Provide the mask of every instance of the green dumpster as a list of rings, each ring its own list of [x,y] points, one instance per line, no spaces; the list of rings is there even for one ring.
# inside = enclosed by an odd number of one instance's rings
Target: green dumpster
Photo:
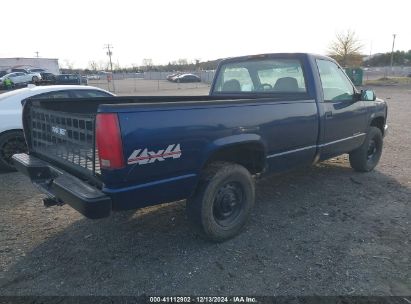
[[[354,85],[359,85],[360,87],[363,83],[363,70],[360,68],[345,68],[345,71],[348,77],[350,78]]]

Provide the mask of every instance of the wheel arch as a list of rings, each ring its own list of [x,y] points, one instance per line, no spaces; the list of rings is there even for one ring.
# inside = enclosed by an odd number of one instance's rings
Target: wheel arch
[[[4,134],[13,132],[17,131],[21,131],[23,134],[24,135],[23,129],[15,128],[11,128],[13,129],[9,129],[1,130],[0,132],[0,136],[4,135]]]
[[[12,156],[10,154],[6,155],[4,149],[3,151],[4,144],[8,142],[7,137],[7,135],[12,133],[15,132],[21,132],[21,133],[23,137],[25,149],[27,149],[27,145],[25,142],[24,134],[22,129],[9,129],[0,133],[0,168],[2,169],[11,170],[15,170],[14,166],[13,165],[11,161],[11,164],[8,158]],[[18,151],[12,150],[12,153],[16,152],[19,153]],[[12,138],[15,137],[14,135]]]
[[[240,135],[235,135],[219,139],[213,142],[212,147],[208,152],[206,157],[203,162],[200,170],[203,171],[210,163],[218,161],[223,161],[235,163],[244,166],[252,174],[262,173],[266,166],[266,148],[259,135],[255,134],[244,134]]]
[[[382,116],[378,116],[373,118],[372,119],[370,123],[370,127],[375,127],[379,128],[383,135],[384,135],[385,118]]]

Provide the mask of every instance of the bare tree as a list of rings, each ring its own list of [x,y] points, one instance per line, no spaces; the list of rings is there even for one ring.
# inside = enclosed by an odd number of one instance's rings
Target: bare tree
[[[102,71],[108,70],[108,63],[105,61],[101,60],[99,61],[97,66],[98,70],[104,70]]]
[[[194,59],[194,62],[195,68],[198,72],[200,69],[200,59],[196,59],[198,58]]]
[[[357,65],[361,63],[361,56],[360,52],[363,47],[363,45],[358,38],[355,32],[351,30],[347,30],[346,32],[341,32],[337,33],[334,41],[330,44],[329,49],[329,55],[336,60],[343,66],[350,66]]]
[[[178,59],[178,64],[181,65],[187,65],[188,64],[188,60],[185,58],[182,58]]]
[[[89,64],[90,70],[97,71],[98,65],[96,61],[91,60],[90,62],[89,60]]]
[[[121,71],[121,67],[118,60],[117,59],[117,63],[113,63],[113,67],[115,71]]]
[[[134,63],[131,64],[133,72],[137,72],[138,70],[138,64]]]
[[[144,58],[142,61],[142,66],[145,67],[146,71],[150,70],[153,65],[153,60],[149,58]]]
[[[73,70],[74,66],[74,62],[68,59],[64,59],[64,64],[65,68],[70,69],[68,70]]]

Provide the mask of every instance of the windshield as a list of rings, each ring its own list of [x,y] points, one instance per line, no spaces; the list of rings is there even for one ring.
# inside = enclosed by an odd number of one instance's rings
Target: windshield
[[[247,92],[251,93],[255,92],[284,93],[306,93],[306,88],[305,81],[301,63],[298,59],[259,59],[236,62],[230,62],[223,64],[217,77],[216,84],[214,88],[214,92],[221,93],[236,93]]]

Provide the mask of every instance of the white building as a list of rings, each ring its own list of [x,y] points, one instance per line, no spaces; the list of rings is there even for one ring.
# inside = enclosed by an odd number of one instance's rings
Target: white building
[[[7,70],[14,68],[24,68],[28,69],[37,68],[41,68],[47,70],[47,71],[55,74],[59,74],[59,68],[58,59],[50,58],[0,58],[0,71]]]

